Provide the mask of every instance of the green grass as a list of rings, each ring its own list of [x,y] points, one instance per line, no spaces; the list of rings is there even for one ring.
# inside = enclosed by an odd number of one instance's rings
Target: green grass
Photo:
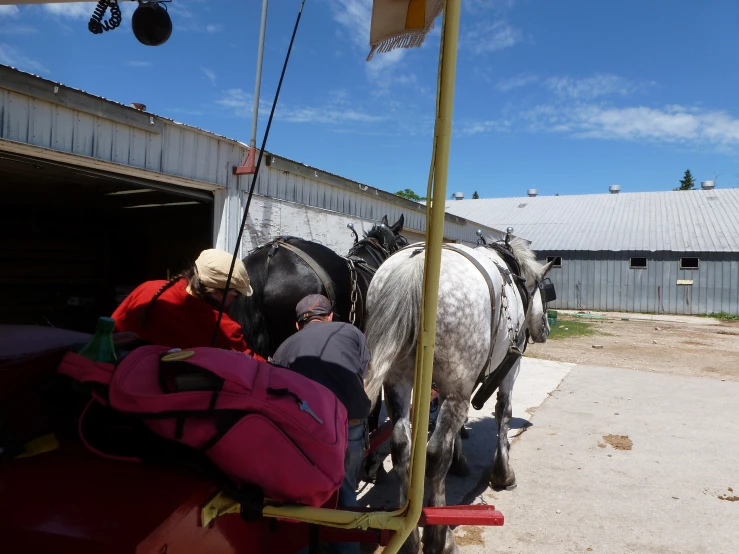
[[[726,320],[739,321],[739,315],[735,315],[724,312],[718,312],[720,313],[702,314],[701,313],[700,317],[708,317],[718,319]]]
[[[597,330],[593,324],[580,321],[577,321],[560,317],[555,324],[550,330],[549,340],[567,339],[568,338],[604,334]]]

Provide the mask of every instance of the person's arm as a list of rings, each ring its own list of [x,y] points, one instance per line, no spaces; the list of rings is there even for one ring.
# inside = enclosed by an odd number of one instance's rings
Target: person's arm
[[[229,337],[222,330],[219,334],[219,338],[217,340],[217,347],[229,349],[244,353],[259,361],[266,361],[263,357],[253,352],[246,343],[241,328],[237,326]]]
[[[128,295],[120,305],[116,308],[111,317],[115,320],[115,332],[124,332],[130,330],[125,327],[125,321],[131,299],[134,293],[133,292]]]

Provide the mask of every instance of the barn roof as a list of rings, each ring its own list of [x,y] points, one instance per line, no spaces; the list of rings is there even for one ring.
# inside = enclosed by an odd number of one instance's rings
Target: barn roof
[[[724,189],[559,196],[546,196],[447,201],[447,212],[500,229],[513,226],[517,235],[531,240],[533,249],[544,251],[664,251],[687,252],[739,252],[739,188]]]

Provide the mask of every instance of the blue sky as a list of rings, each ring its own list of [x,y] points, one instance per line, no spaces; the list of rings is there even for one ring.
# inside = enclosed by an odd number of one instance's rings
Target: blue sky
[[[698,180],[718,178],[718,188],[739,185],[739,3],[730,0],[686,1],[463,0],[449,190],[488,197],[525,195],[526,188],[537,187],[542,195],[600,193],[617,182],[624,192],[672,189],[688,167]],[[174,0],[169,6],[174,25],[173,37],[162,47],[150,48],[137,43],[128,26],[135,3],[123,2],[123,27],[95,37],[86,28],[95,3],[0,7],[0,62],[121,102],[142,102],[152,112],[248,143],[261,0]],[[370,0],[307,0],[267,150],[390,191],[408,188],[424,192],[431,148],[439,35],[436,29],[422,48],[379,55],[367,64]],[[271,0],[261,97],[268,106],[274,93],[300,0]],[[260,144],[267,114],[264,109],[257,140]]]

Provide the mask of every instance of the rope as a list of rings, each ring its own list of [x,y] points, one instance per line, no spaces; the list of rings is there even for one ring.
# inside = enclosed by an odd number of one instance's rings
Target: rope
[[[301,4],[298,13],[294,28],[285,59],[267,124],[249,193],[245,210],[242,219],[229,271],[226,282],[225,291],[229,290],[233,272],[238,255],[245,226],[253,194],[261,166],[262,160],[274,115],[285,74],[292,49],[303,11],[305,0],[301,0]],[[219,312],[212,339],[211,345],[215,347],[225,306],[226,299],[228,295],[224,294],[219,308]]]

